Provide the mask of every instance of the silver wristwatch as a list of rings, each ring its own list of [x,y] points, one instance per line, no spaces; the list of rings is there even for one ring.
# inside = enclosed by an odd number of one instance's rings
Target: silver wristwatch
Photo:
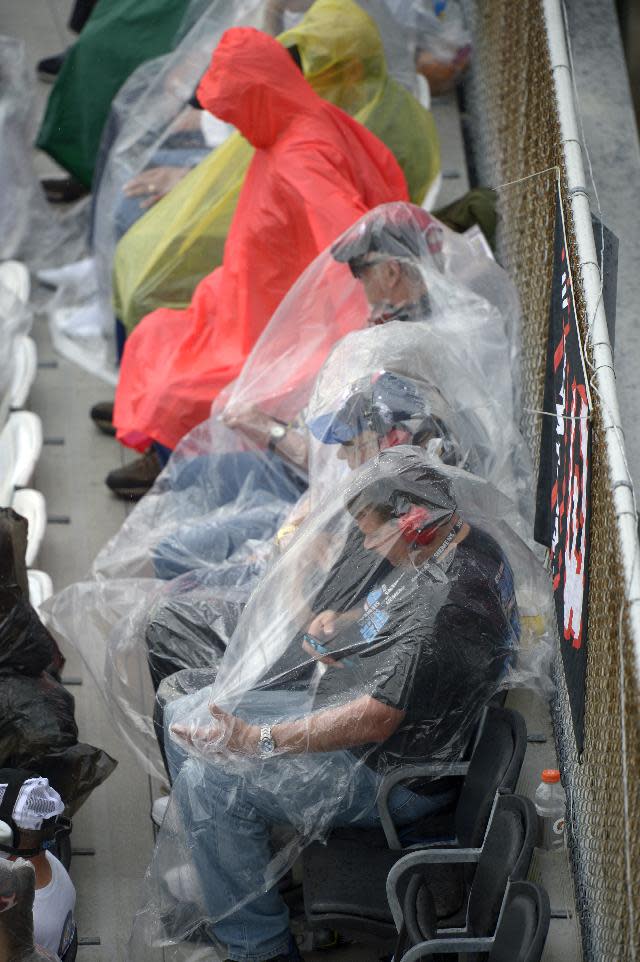
[[[271,426],[269,433],[268,450],[274,451],[279,442],[287,435],[287,427],[282,424],[275,424]]]
[[[272,732],[272,726],[266,724],[261,726],[258,744],[258,752],[261,757],[266,758],[270,756],[274,753],[276,747]]]

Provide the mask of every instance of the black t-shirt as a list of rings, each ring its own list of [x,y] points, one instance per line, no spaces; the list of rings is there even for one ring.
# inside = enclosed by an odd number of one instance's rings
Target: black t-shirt
[[[341,666],[330,666],[319,681],[313,708],[317,710],[337,706],[366,695],[406,713],[401,725],[385,743],[353,750],[380,772],[408,762],[455,759],[466,746],[479,713],[497,687],[515,650],[520,630],[511,567],[495,540],[480,530],[474,529],[439,562],[428,561],[418,569],[396,568],[383,574],[368,594],[360,617],[349,629],[327,642],[326,647],[339,654]]]

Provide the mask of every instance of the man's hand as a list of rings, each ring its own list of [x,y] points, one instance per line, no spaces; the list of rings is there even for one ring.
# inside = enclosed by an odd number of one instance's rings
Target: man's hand
[[[122,190],[127,197],[145,197],[140,203],[140,207],[145,209],[153,205],[169,192],[175,185],[181,181],[191,168],[187,167],[157,167],[148,169],[130,180]]]
[[[200,726],[196,728],[186,725],[177,724],[170,727],[172,733],[195,748],[208,754],[224,754],[228,751],[246,755],[256,755],[258,751],[258,744],[260,732],[259,726],[249,724],[242,719],[232,715],[215,705],[210,705],[209,710],[214,720],[214,724],[210,726]]]
[[[316,616],[309,625],[307,631],[312,637],[321,638],[330,638],[334,636],[339,629],[339,617],[338,613],[332,610],[325,610]]]
[[[282,423],[262,412],[256,405],[251,404],[235,405],[232,409],[227,408],[223,411],[222,418],[227,427],[240,431],[260,445],[267,446],[271,438],[271,428]]]
[[[318,614],[309,624],[306,632],[313,637],[320,639],[325,638],[331,638],[340,632],[344,630],[361,616],[363,609],[360,605],[350,610],[339,613],[333,610],[328,609]]]

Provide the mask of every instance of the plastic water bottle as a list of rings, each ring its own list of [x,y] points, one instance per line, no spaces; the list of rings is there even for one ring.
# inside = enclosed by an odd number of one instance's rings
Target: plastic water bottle
[[[560,771],[553,769],[547,769],[542,772],[541,781],[535,793],[534,801],[538,817],[538,845],[541,849],[549,851],[562,849],[564,845],[564,838],[566,807],[566,796],[560,781]]]

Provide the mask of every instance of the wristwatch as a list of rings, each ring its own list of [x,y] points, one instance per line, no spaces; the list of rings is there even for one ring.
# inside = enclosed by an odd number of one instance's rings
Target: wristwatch
[[[269,434],[268,451],[274,451],[279,441],[283,439],[287,432],[287,427],[282,424],[273,424],[270,429]]]
[[[273,754],[276,747],[272,732],[272,726],[267,724],[260,726],[260,734],[258,742],[258,753],[263,758],[267,758]]]

